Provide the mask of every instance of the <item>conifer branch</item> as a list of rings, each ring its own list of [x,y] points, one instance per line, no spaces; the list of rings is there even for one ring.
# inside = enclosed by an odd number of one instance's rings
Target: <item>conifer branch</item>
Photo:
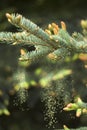
[[[64,59],[65,57],[70,55],[70,52],[66,49],[63,47],[64,48],[60,48],[54,51],[53,54],[56,55],[56,59],[60,60],[58,59]],[[62,54],[62,55],[61,56],[61,54]]]
[[[28,60],[31,61],[35,61],[43,57],[44,56],[45,56],[52,52],[53,50],[47,47],[42,48],[42,46],[38,46],[40,45],[36,46],[36,50],[34,51],[29,52],[24,54],[25,55],[21,55],[21,58],[20,56],[19,60],[24,61]]]
[[[17,45],[18,44],[23,45],[21,44],[26,45],[26,44],[29,45],[37,45],[48,46],[49,48],[49,44],[46,43],[40,39],[35,36],[31,34],[29,34],[26,32],[19,32],[15,33],[9,32],[1,32],[0,35],[0,41],[3,42],[7,42],[9,44]]]
[[[51,36],[52,39],[59,42],[57,43],[61,46],[63,46],[67,48],[68,49],[73,50],[77,52],[80,52],[87,53],[87,39],[84,39],[81,41],[76,40],[72,37],[71,37],[67,31],[60,29],[62,30],[60,30],[58,35],[55,35]],[[81,36],[83,35],[78,35]]]
[[[25,31],[26,29],[27,32],[32,34],[36,36],[42,40],[46,43],[49,43],[53,48],[57,48],[58,46],[58,45],[55,41],[55,45],[51,39],[50,41],[50,36],[43,30],[38,26],[32,22],[30,20],[23,17],[21,16],[23,15],[16,14],[18,15],[13,14],[11,15],[7,13],[6,15],[8,19],[9,22],[18,27]]]
[[[58,68],[57,68],[60,62],[57,62],[59,59],[63,59],[67,56],[71,56],[72,52],[75,53],[81,53],[79,52],[85,53],[83,52],[87,53],[87,37],[85,37],[81,34],[75,34],[71,36],[70,35],[67,31],[66,28],[66,26],[64,22],[61,22],[61,29],[54,23],[50,24],[46,30],[45,31],[40,28],[35,24],[34,23],[18,14],[17,15],[13,14],[11,14],[11,15],[7,13],[6,15],[8,19],[8,21],[17,27],[23,29],[21,30],[23,31],[14,33],[10,32],[1,32],[0,35],[0,42],[5,42],[8,44],[14,45],[18,45],[19,44],[20,46],[25,45],[33,46],[35,47],[33,51],[28,50],[28,52],[27,52],[22,49],[21,50],[21,57],[18,59],[21,61],[25,61],[29,60],[31,62],[36,61],[41,58],[45,57],[47,58],[56,59],[56,66],[57,65],[55,69],[53,67],[51,70],[49,66],[47,74],[45,71],[43,73],[45,72],[45,75],[40,73],[39,72],[40,79],[39,77],[38,83],[36,83],[37,81],[34,82],[34,84],[39,84],[42,88],[47,87],[52,85],[52,82],[55,82],[64,78],[65,81],[65,77],[72,74],[73,70],[74,69],[65,69],[64,66],[65,66],[64,63],[66,62],[63,62],[62,67],[62,69]],[[62,110],[68,111],[75,110],[76,112],[76,116],[78,117],[82,114],[87,114],[87,103],[84,102],[78,97],[77,101],[74,101],[74,103],[70,103]],[[25,83],[25,87],[28,88],[28,83],[27,85],[25,81],[23,84],[17,84],[22,86],[24,87],[24,83]],[[10,114],[7,110],[3,111],[0,111],[8,115]],[[68,128],[64,125],[65,130],[68,130]],[[82,59],[86,59],[83,61],[87,61],[87,57],[86,58],[85,58]],[[50,61],[50,66],[52,65]],[[35,76],[32,73],[33,77]],[[29,80],[31,79],[28,80],[31,82],[33,82]],[[81,60],[81,55],[80,58]],[[18,87],[17,85],[16,88]]]
[[[63,58],[69,54],[73,51],[78,52],[87,52],[87,44],[86,42],[87,40],[83,38],[84,37],[80,34],[76,37],[78,37],[77,39],[74,37],[69,35],[69,34],[66,29],[66,26],[64,22],[61,22],[61,25],[62,29],[61,29],[54,23],[53,23],[48,26],[48,30],[46,30],[46,32],[40,28],[35,24],[34,23],[18,14],[17,15],[13,14],[11,14],[11,15],[7,13],[6,15],[8,19],[9,22],[18,27],[22,29],[24,31],[15,33],[7,32],[1,32],[0,35],[0,41],[3,42],[8,42],[6,43],[16,45],[16,44],[25,45],[34,45],[37,49],[39,44],[39,46],[43,46],[45,47],[40,47],[39,50],[36,50],[32,52],[28,52],[27,54],[21,56],[20,60],[29,60],[33,59],[34,60],[40,58],[41,56],[45,56],[51,53],[53,53],[49,56],[54,56],[54,58],[59,59]],[[81,37],[80,39],[78,38]]]
[[[46,56],[50,59],[57,60],[55,61],[59,60],[58,61],[60,60],[64,60],[65,56],[69,56],[69,52],[63,48],[58,48],[60,49],[56,50],[55,51],[50,48],[44,46],[44,47],[43,49],[41,45],[37,45],[39,46],[35,46],[36,48],[34,51],[28,52],[22,55],[21,56],[19,59],[21,61],[27,61],[25,60],[29,61],[28,60],[32,62],[33,62],[43,57],[44,56]]]

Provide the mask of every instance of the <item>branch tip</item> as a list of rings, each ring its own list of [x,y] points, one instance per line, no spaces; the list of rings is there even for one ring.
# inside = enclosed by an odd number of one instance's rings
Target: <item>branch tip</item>
[[[8,13],[6,13],[6,16],[8,19],[12,19],[12,16]]]
[[[65,22],[61,21],[61,26],[63,30],[66,30],[66,26]]]
[[[16,17],[17,21],[20,21],[22,17],[23,16],[19,15]]]

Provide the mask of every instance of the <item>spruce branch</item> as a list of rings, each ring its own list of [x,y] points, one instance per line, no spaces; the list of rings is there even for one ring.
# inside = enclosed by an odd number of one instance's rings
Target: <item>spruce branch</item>
[[[40,28],[35,24],[29,20],[23,17],[21,16],[23,15],[16,14],[18,15],[13,14],[11,15],[7,13],[6,15],[8,19],[9,23],[10,22],[14,25],[18,27],[23,29],[24,30],[25,30],[30,33],[36,36],[44,41],[46,42],[44,43],[50,43],[48,44],[52,45],[52,47],[56,49],[59,47],[59,43],[62,47],[63,45],[66,46],[68,48],[76,50],[78,52],[87,52],[87,40],[81,41],[79,41],[79,42],[70,36],[66,30],[66,28],[63,22],[61,22],[62,29],[59,29],[59,31],[58,35],[49,36],[45,31]]]
[[[6,15],[8,19],[9,22],[18,27],[22,29],[24,31],[20,32],[13,33],[11,32],[1,32],[0,35],[0,41],[3,42],[7,42],[7,44],[17,45],[18,44],[23,45],[27,45],[31,46],[34,45],[37,49],[39,45],[39,49],[34,50],[36,51],[26,53],[23,55],[20,56],[22,57],[18,59],[21,60],[27,60],[34,61],[36,59],[41,58],[39,57],[48,55],[49,58],[60,59],[64,59],[64,57],[70,55],[70,53],[74,51],[75,52],[79,52],[77,53],[83,52],[87,53],[87,45],[86,41],[87,41],[81,34],[75,35],[74,33],[74,36],[70,36],[66,29],[66,25],[62,20],[61,24],[61,28],[59,28],[59,26],[54,23],[48,25],[48,29],[45,30],[45,31],[40,28],[35,24],[29,20],[23,17],[19,14],[11,14],[11,15],[7,13]]]
[[[46,43],[49,43],[53,48],[57,48],[58,46],[58,45],[55,41],[55,45],[51,39],[50,41],[50,36],[43,30],[38,26],[32,22],[30,20],[23,17],[21,16],[23,15],[17,14],[18,15],[13,14],[11,15],[7,13],[6,14],[6,15],[8,19],[9,22],[18,27],[22,29],[22,30],[26,30],[27,32],[32,34],[36,36],[42,40]]]
[[[52,53],[50,54],[52,54],[56,57],[53,59],[57,59],[58,61],[64,59],[66,57],[64,56],[69,56],[70,54],[70,52],[66,49],[63,47],[61,48],[60,48],[56,50]],[[62,54],[62,55],[61,56],[61,54]]]
[[[47,58],[58,61],[60,61],[64,60],[65,56],[69,56],[70,55],[68,51],[66,50],[64,49],[66,48],[59,48],[59,49],[54,51],[54,50],[49,47],[44,46],[43,49],[41,45],[38,45],[34,47],[37,48],[33,51],[28,52],[20,55],[22,56],[18,59],[21,61],[29,61],[33,62],[45,56],[47,56]]]
[[[32,62],[37,60],[43,57],[44,56],[45,56],[52,52],[53,50],[45,46],[44,47],[43,49],[42,46],[38,45],[37,47],[36,45],[36,50],[34,51],[29,52],[22,55],[21,56],[19,59],[20,61],[24,61],[28,60]]]
[[[62,46],[63,46],[70,50],[74,50],[76,52],[80,52],[87,53],[87,39],[84,39],[81,41],[76,40],[72,37],[71,37],[67,31],[60,29],[62,30],[60,30],[58,35],[54,35],[50,37],[55,41],[58,41],[59,45]],[[78,35],[81,36],[83,35]]]
[[[49,44],[46,43],[40,39],[35,36],[31,34],[27,34],[29,33],[22,31],[24,32],[11,33],[13,32],[1,32],[0,35],[0,41],[3,42],[7,42],[9,44],[18,45],[16,44],[25,45],[37,45],[48,46],[49,48]]]

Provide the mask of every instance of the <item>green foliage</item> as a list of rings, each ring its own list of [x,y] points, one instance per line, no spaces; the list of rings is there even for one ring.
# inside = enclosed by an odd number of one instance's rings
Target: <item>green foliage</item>
[[[75,103],[71,103],[78,94],[81,99],[82,97],[81,93],[83,85],[85,86],[84,92],[85,91],[87,83],[87,77],[86,79],[87,69],[87,39],[86,32],[85,30],[83,34],[77,33],[73,33],[71,36],[68,32],[66,28],[66,24],[62,21],[61,22],[61,27],[60,27],[54,23],[48,25],[48,27],[45,31],[28,19],[24,18],[22,15],[18,14],[11,14],[11,15],[7,13],[6,15],[8,19],[8,21],[19,29],[19,32],[11,33],[13,32],[0,32],[0,42],[4,44],[12,45],[18,47],[17,49],[20,53],[20,57],[18,57],[18,63],[17,65],[18,69],[14,72],[13,72],[10,80],[6,80],[12,85],[12,89],[9,93],[14,95],[16,92],[19,100],[22,105],[27,99],[28,95],[28,90],[32,87],[40,87],[42,91],[41,96],[42,101],[45,102],[46,111],[45,114],[45,120],[47,120],[50,127],[53,125],[57,124],[56,118],[55,115],[57,113],[57,109],[61,109],[63,111],[68,110],[66,111],[76,110],[78,116],[86,112],[87,107],[86,103],[81,100],[79,101],[75,101]],[[83,70],[78,71],[76,68],[75,64],[78,60],[83,66],[79,67]],[[85,21],[84,22],[82,21],[81,23],[84,31],[87,27],[87,24],[83,25]],[[9,116],[9,113],[6,109],[5,111],[1,112]],[[78,81],[78,75],[80,79],[80,84],[76,84]],[[69,130],[68,129],[64,124],[64,130]],[[33,47],[33,49],[29,50],[26,47],[26,46],[30,48]],[[12,69],[9,65],[10,71]],[[27,69],[28,67],[29,71],[27,73]],[[34,68],[32,67],[34,64]]]

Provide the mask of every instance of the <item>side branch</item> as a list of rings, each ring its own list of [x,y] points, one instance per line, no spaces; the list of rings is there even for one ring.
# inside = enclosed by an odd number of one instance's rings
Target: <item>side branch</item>
[[[7,13],[6,15],[8,19],[9,22],[18,27],[23,29],[24,30],[28,31],[27,32],[32,34],[36,36],[45,42],[50,44],[53,48],[57,48],[58,46],[58,45],[55,41],[55,43],[51,40],[49,35],[43,30],[38,26],[32,22],[30,20],[23,17],[21,16],[23,15],[16,14],[18,15],[13,14],[11,15]]]
[[[52,48],[49,46],[50,45],[46,43],[40,39],[35,36],[31,34],[29,34],[26,32],[19,32],[15,33],[9,32],[1,32],[0,35],[0,41],[3,42],[7,42],[5,43],[16,45],[17,44],[24,45],[28,44],[26,45],[39,45],[46,46]]]

